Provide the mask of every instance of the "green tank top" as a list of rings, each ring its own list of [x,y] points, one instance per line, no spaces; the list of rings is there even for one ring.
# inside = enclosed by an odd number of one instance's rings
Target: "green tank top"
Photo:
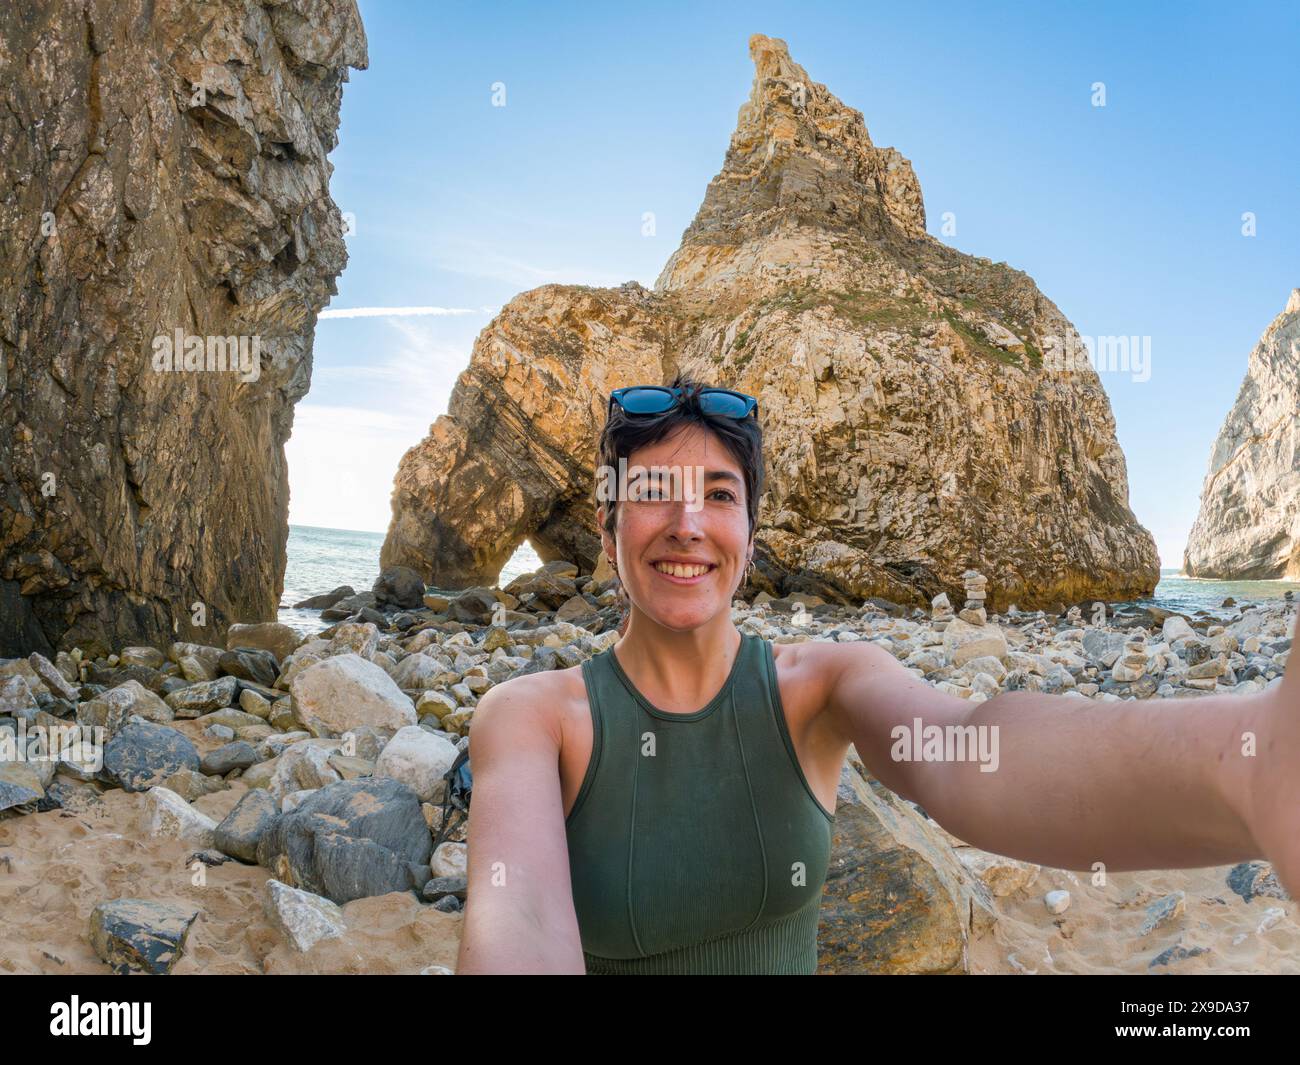
[[[781,704],[771,643],[745,633],[727,682],[706,707],[689,714],[662,712],[641,695],[621,668],[611,646],[581,666],[594,727],[591,761],[566,824],[573,898],[588,974],[811,974],[816,970],[819,906],[830,860],[833,818],[816,799],[798,763]]]

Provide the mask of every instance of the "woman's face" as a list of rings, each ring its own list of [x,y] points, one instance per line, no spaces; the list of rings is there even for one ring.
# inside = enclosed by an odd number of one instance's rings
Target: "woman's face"
[[[627,499],[620,493],[616,514],[616,536],[612,542],[602,529],[605,553],[615,558],[622,586],[635,607],[661,625],[680,632],[700,626],[731,606],[732,597],[742,580],[751,549],[745,483],[741,467],[714,434],[701,426],[684,426],[661,441],[634,451],[627,460]]]

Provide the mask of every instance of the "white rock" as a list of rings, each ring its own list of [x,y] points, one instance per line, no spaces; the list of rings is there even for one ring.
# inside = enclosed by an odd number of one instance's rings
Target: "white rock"
[[[291,685],[296,719],[314,732],[338,734],[362,725],[397,730],[417,722],[414,705],[382,668],[354,654],[341,654],[314,664],[295,676]]]
[[[210,848],[214,846],[214,832],[218,823],[194,808],[179,795],[169,789],[159,786],[153,786],[144,793],[148,819],[148,834],[153,837],[169,837],[183,840],[200,848]]]
[[[1048,891],[1044,897],[1044,903],[1049,912],[1053,914],[1061,914],[1069,908],[1071,901],[1070,892],[1063,890]]]
[[[432,877],[467,877],[467,843],[447,841],[443,843],[434,851],[430,865]]]
[[[949,624],[943,633],[943,646],[945,655],[950,664],[960,668],[973,659],[986,655],[1001,659],[1009,653],[1005,635],[1000,627],[995,624],[973,626],[957,618]]]
[[[286,885],[275,879],[266,881],[265,911],[270,922],[282,932],[297,951],[304,952],[323,939],[340,937],[347,929],[342,909],[329,899]]]
[[[424,801],[434,801],[439,790],[438,785],[458,756],[458,750],[452,743],[418,726],[413,725],[399,729],[380,754],[373,769],[374,777],[388,777],[406,784]]]
[[[1196,634],[1186,619],[1178,615],[1172,615],[1165,620],[1162,627],[1162,639],[1170,644],[1177,639],[1196,636]]]
[[[341,749],[344,741],[335,739],[310,739],[295,743],[283,750],[276,760],[276,767],[267,787],[276,799],[281,801],[293,792],[314,790],[342,780],[341,776],[329,762],[330,756]]]

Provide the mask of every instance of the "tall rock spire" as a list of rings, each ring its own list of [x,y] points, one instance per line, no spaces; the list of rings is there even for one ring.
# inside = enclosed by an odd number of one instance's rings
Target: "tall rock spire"
[[[595,519],[595,448],[611,388],[666,381],[677,371],[759,397],[768,471],[750,587],[855,600],[875,595],[912,603],[961,586],[961,573],[975,567],[987,576],[990,606],[1033,606],[1150,594],[1159,576],[1154,540],[1129,510],[1126,470],[1107,396],[1087,361],[1061,364],[1043,354],[1082,346],[1075,329],[1025,273],[947,248],[925,232],[921,191],[905,158],[873,145],[861,115],[808,77],[780,40],[757,35],[749,41],[756,74],[719,173],[709,184],[701,207],[651,292],[632,282],[615,289],[549,285],[516,296],[479,336],[445,414],[400,462],[382,563],[410,565],[443,587],[491,584],[522,539],[529,539],[544,560],[565,558],[591,568],[600,556]]]
[[[657,292],[702,284],[718,263],[718,251],[792,225],[851,232],[877,241],[925,237],[925,214],[921,189],[908,160],[894,149],[874,147],[861,112],[844,104],[791,59],[784,41],[755,33],[749,40],[749,51],[756,68],[750,98],[741,106],[721,172],[710,182],[699,211],[655,285]]]
[[[1184,571],[1190,576],[1224,579],[1300,579],[1300,290],[1294,288],[1283,310],[1270,324],[1249,356],[1247,371],[1236,400],[1213,445],[1198,516],[1191,531],[1184,558]]]

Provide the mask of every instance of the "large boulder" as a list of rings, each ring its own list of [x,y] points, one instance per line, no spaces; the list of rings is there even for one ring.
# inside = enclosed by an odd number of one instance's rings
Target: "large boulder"
[[[433,842],[416,793],[398,781],[385,778],[362,778],[331,784],[306,797],[294,810],[279,815],[263,836],[257,848],[257,860],[281,882],[344,904],[354,899],[404,890],[420,891],[427,880]]]
[[[137,898],[120,898],[98,904],[92,912],[90,923],[90,942],[95,952],[116,974],[141,973],[157,975],[169,973],[182,955],[191,926],[200,911],[196,907],[175,905]]]
[[[128,791],[145,791],[164,782],[168,777],[182,769],[199,772],[200,758],[192,742],[178,730],[158,724],[131,722],[126,724],[106,743],[103,753],[103,773],[106,779]]]
[[[372,590],[378,605],[391,605],[409,609],[422,607],[425,588],[424,579],[413,569],[403,566],[386,567],[373,585]]]
[[[295,676],[291,685],[296,720],[318,735],[339,735],[357,726],[367,725],[394,730],[416,723],[414,704],[382,668],[354,654],[342,654],[316,663]]]
[[[400,781],[412,789],[422,801],[429,802],[440,800],[444,776],[454,763],[459,753],[457,747],[447,740],[417,725],[413,725],[398,730],[382,751],[374,764],[373,775],[377,777],[389,777]]]
[[[214,830],[214,846],[223,853],[249,864],[256,864],[256,854],[258,843],[279,814],[276,798],[266,789],[258,788],[247,792]]]
[[[967,946],[973,934],[987,932],[998,918],[990,891],[958,860],[945,834],[907,803],[875,781],[867,781],[849,759],[842,769],[835,814],[832,856],[824,892],[818,932],[819,974],[935,974],[968,972]]]

